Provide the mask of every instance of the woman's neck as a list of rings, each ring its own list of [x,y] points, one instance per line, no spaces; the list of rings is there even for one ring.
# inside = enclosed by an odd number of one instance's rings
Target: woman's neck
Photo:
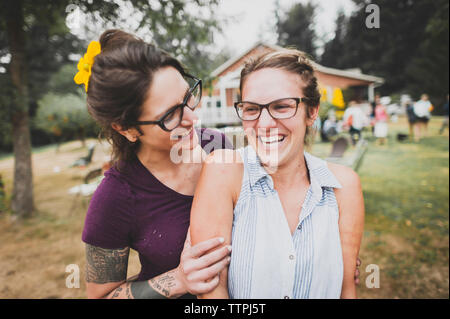
[[[150,167],[154,170],[161,171],[172,170],[176,168],[177,164],[173,163],[170,159],[170,152],[165,150],[161,150],[149,148],[142,144],[137,152],[137,156],[140,161],[145,167],[150,168]]]
[[[141,145],[137,153],[138,158],[144,166],[153,170],[162,172],[167,171],[175,171],[179,169],[186,164],[201,163],[203,159],[203,154],[200,145],[191,150],[183,150],[182,155],[177,155],[171,154],[171,150],[161,150],[155,149]]]
[[[279,166],[271,175],[275,186],[285,188],[289,188],[310,183],[308,170],[303,151],[301,151],[293,158],[289,160],[283,165]]]

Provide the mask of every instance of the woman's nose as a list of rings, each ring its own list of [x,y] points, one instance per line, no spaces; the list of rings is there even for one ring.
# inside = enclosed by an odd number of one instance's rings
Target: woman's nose
[[[273,118],[269,113],[267,108],[263,108],[265,109],[262,109],[260,116],[258,120],[257,126],[261,128],[275,127],[276,126],[276,122]]]
[[[184,126],[190,126],[195,123],[194,122],[198,120],[198,116],[194,113],[195,112],[188,107],[185,107],[183,113],[183,115],[181,125]]]

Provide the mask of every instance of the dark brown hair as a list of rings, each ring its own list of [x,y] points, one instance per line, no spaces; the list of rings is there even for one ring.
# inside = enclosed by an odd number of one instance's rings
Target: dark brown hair
[[[147,43],[133,35],[120,30],[107,30],[100,36],[101,53],[95,57],[87,93],[87,103],[88,111],[102,129],[101,133],[112,145],[112,160],[115,165],[123,161],[128,161],[133,158],[139,146],[139,141],[133,143],[112,128],[113,123],[120,125],[123,130],[133,128],[142,111],[142,106],[147,97],[154,73],[161,68],[169,66],[174,67],[184,76],[185,72],[181,63],[164,51],[151,44]]]
[[[268,52],[261,55],[254,59],[251,59],[246,62],[241,72],[240,83],[240,88],[241,96],[244,83],[248,76],[253,72],[266,68],[274,68],[284,70],[299,75],[304,85],[301,89],[306,99],[305,103],[307,107],[306,112],[307,117],[310,118],[312,109],[319,106],[321,95],[318,88],[317,78],[316,78],[313,65],[305,53],[295,49],[281,49],[274,52]],[[308,138],[311,134],[311,129],[307,127],[305,138],[306,145],[310,142]]]

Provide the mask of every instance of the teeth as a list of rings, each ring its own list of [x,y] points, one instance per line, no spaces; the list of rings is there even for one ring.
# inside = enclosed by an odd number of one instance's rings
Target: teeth
[[[284,136],[279,135],[277,136],[268,136],[270,137],[259,136],[260,140],[264,143],[269,143],[282,142],[280,141],[284,140]]]

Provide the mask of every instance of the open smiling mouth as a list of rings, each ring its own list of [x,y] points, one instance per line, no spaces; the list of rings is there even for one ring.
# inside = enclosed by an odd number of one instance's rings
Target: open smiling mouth
[[[258,136],[258,140],[264,145],[273,146],[271,145],[276,145],[281,143],[285,140],[286,136],[284,135],[275,135],[273,136]]]

